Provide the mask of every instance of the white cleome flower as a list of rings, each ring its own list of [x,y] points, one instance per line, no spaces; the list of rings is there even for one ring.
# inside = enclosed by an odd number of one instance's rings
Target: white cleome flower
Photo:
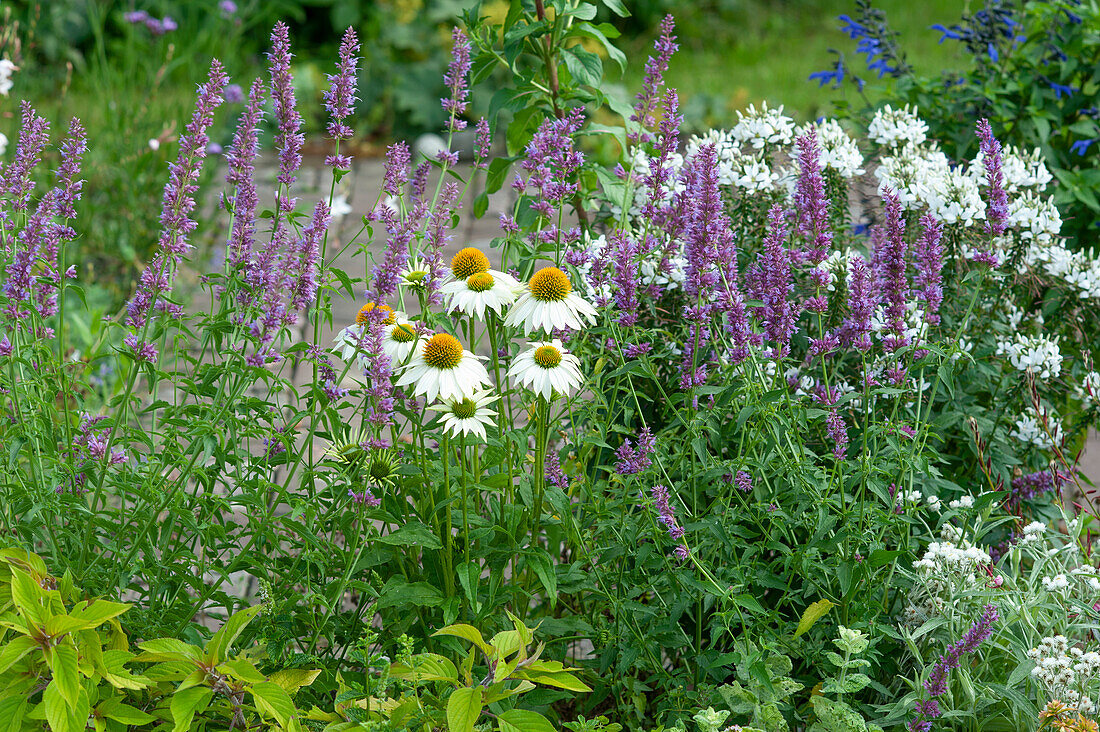
[[[397,383],[398,387],[413,385],[413,395],[424,395],[428,401],[434,401],[437,397],[445,400],[465,398],[473,394],[480,385],[489,383],[488,372],[473,353],[466,351],[455,337],[445,333],[437,333],[430,338],[422,340],[413,351],[409,362]]]
[[[475,392],[469,396],[461,399],[453,399],[428,408],[443,413],[442,420],[445,430],[453,437],[472,435],[478,436],[483,440],[487,439],[486,427],[493,424],[496,413],[487,407],[499,398],[487,390]]]
[[[522,325],[525,335],[535,331],[550,332],[554,330],[568,328],[580,331],[583,327],[582,318],[594,323],[598,314],[590,304],[574,292],[567,274],[556,267],[550,266],[542,269],[534,274],[505,318],[505,325],[516,327]]]
[[[555,339],[551,341],[532,343],[529,348],[518,355],[509,370],[509,376],[518,384],[526,387],[549,400],[555,392],[561,395],[567,395],[584,381],[577,357],[564,350],[561,340]]]
[[[869,137],[878,144],[892,147],[902,143],[921,144],[926,138],[928,126],[918,115],[915,107],[911,110],[909,105],[897,110],[893,109],[889,104],[875,113],[868,130]]]

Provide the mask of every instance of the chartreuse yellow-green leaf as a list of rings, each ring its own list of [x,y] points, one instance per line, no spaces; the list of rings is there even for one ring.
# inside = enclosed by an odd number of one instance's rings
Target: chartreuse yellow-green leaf
[[[448,727],[448,732],[472,732],[483,707],[482,690],[480,686],[457,688],[448,699],[446,711]]]
[[[806,608],[800,620],[793,637],[798,637],[810,630],[815,623],[828,612],[835,604],[826,599],[822,599],[815,602]]]

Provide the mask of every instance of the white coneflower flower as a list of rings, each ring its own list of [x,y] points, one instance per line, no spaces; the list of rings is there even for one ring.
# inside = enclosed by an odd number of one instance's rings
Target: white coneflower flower
[[[415,325],[406,320],[397,319],[392,324],[388,324],[382,343],[383,350],[395,367],[403,365],[417,344],[418,338]]]
[[[374,302],[369,302],[362,307],[357,315],[355,324],[349,326],[343,329],[335,336],[334,341],[337,351],[345,362],[349,362],[358,355],[361,367],[364,356],[361,350],[361,344],[369,318],[368,314],[378,307],[385,315],[382,321],[387,326],[394,324],[400,314],[394,312],[389,306],[384,305],[376,306]]]
[[[415,289],[424,287],[431,274],[429,267],[425,264],[417,257],[414,257],[409,260],[407,265],[402,271],[400,276],[402,281],[405,285]]]
[[[444,427],[453,438],[462,435],[477,435],[483,440],[487,440],[486,426],[493,424],[496,413],[487,407],[499,398],[486,389],[485,391],[476,391],[466,398],[449,400],[441,404],[428,408],[443,413],[442,420]]]
[[[509,370],[509,375],[516,383],[526,387],[549,400],[555,392],[562,395],[567,395],[584,382],[578,358],[565,350],[561,341],[556,339],[531,344],[529,348],[518,355]]]
[[[503,314],[504,308],[514,302],[519,283],[508,274],[490,269],[488,258],[479,250],[473,247],[463,248],[453,259],[451,267],[455,280],[444,285],[440,291],[449,297],[449,311],[458,310],[468,315],[484,318],[486,308],[494,311],[499,315]]]
[[[556,267],[550,266],[542,269],[534,274],[515,303],[508,312],[505,322],[506,326],[522,326],[526,335],[537,329],[546,332],[567,328],[580,331],[583,327],[582,318],[594,323],[598,314],[590,304],[574,292],[567,274]]]
[[[465,398],[473,394],[479,385],[489,383],[488,372],[473,353],[466,351],[455,337],[445,333],[438,333],[422,341],[412,353],[410,361],[397,383],[398,387],[412,385],[414,395],[424,395],[428,401],[433,401],[438,397],[445,400]]]

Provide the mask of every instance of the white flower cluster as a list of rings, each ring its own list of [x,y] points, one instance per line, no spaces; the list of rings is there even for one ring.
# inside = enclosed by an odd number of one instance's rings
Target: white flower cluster
[[[1030,370],[1040,378],[1045,379],[1060,376],[1063,358],[1059,349],[1059,338],[1042,335],[1027,336],[1017,333],[1013,339],[999,339],[996,354],[1007,357],[1014,368],[1025,372]]]
[[[1022,545],[1037,544],[1042,542],[1047,528],[1045,524],[1037,521],[1033,521],[1024,527],[1022,537],[1019,543]]]
[[[799,136],[811,130],[816,131],[821,148],[820,162],[823,168],[835,170],[842,178],[847,179],[863,174],[864,159],[855,140],[851,138],[839,123],[833,119],[822,119],[821,121],[805,125],[799,128],[797,132]]]
[[[1039,148],[1035,148],[1031,153],[1024,153],[1013,146],[1009,145],[1002,149],[1002,170],[1006,190],[1011,194],[1022,188],[1030,188],[1042,192],[1054,178],[1045,165],[1045,161]],[[969,170],[970,174],[978,180],[984,180],[986,173],[983,153],[979,152],[971,164]]]
[[[782,105],[777,109],[770,109],[765,101],[759,111],[751,104],[745,113],[737,112],[739,120],[731,131],[732,138],[740,143],[748,144],[758,150],[763,149],[765,145],[787,145],[794,139],[795,127],[793,119],[784,115]]]
[[[1052,593],[1057,593],[1068,589],[1070,584],[1065,574],[1058,573],[1052,577],[1045,577],[1041,578],[1041,582],[1045,591]]]
[[[974,507],[974,497],[966,495],[957,499],[951,500],[948,505],[952,509],[969,509]]]
[[[871,139],[878,144],[892,147],[908,143],[913,144],[919,144],[925,140],[928,132],[928,126],[917,114],[917,108],[910,109],[909,105],[897,110],[893,109],[889,104],[876,112],[869,127],[869,134]]]
[[[1067,637],[1060,635],[1043,638],[1038,646],[1027,651],[1027,657],[1036,664],[1031,673],[1033,678],[1041,685],[1049,698],[1059,700],[1083,714],[1093,714],[1098,706],[1093,700],[1096,690],[1096,683],[1100,678],[1100,654],[1093,651],[1086,652],[1076,646],[1070,647]]]
[[[1010,436],[1023,442],[1032,444],[1042,449],[1051,449],[1062,441],[1063,433],[1061,424],[1053,412],[1044,409],[1041,413],[1033,407],[1028,407],[1025,412],[1015,422],[1015,428],[1010,432]],[[1044,429],[1044,419],[1047,425]]]
[[[967,576],[973,575],[980,569],[992,561],[989,555],[981,549],[967,543],[960,545],[948,541],[930,543],[923,557],[914,563],[914,567],[922,576],[942,576],[946,575]]]

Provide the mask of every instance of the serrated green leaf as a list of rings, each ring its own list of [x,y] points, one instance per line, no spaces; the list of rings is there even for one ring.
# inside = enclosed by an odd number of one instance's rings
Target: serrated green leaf
[[[822,599],[813,603],[805,609],[801,617],[793,637],[799,637],[810,630],[815,623],[828,612],[835,605],[830,600]]]

